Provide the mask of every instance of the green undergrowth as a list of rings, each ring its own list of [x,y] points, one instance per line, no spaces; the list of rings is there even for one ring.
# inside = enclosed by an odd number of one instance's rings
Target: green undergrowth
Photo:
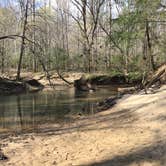
[[[102,82],[106,84],[108,83],[108,84],[112,82],[129,83],[140,83],[142,79],[142,73],[136,72],[130,72],[127,74],[126,75],[120,72],[119,72],[113,71],[115,72],[105,73],[98,73],[86,74],[84,75],[84,79],[90,82],[99,82],[103,83]]]

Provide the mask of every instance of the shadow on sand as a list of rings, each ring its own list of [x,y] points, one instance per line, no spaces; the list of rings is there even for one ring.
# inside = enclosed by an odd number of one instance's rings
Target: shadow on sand
[[[116,156],[110,159],[96,163],[92,163],[85,166],[128,166],[133,164],[136,166],[140,166],[141,164],[145,165],[143,164],[147,162],[149,163],[153,163],[153,162],[159,166],[165,166],[166,164],[166,142],[164,141],[158,141],[152,145],[145,147],[144,148],[134,152],[129,153],[124,155]]]

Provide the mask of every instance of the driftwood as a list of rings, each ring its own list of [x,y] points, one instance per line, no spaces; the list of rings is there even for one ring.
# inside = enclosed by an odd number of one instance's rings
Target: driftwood
[[[117,89],[118,93],[123,94],[130,94],[135,92],[136,90],[136,88],[134,87],[127,87],[123,88],[119,88]]]
[[[8,79],[0,78],[0,94],[7,94],[20,93],[26,91],[26,88],[23,83],[15,81],[10,80]]]
[[[32,79],[24,81],[25,87],[26,87],[26,91],[30,92],[34,92],[42,90],[44,87],[43,85],[36,80],[35,79]]]
[[[45,87],[41,84],[36,80],[35,79],[25,80],[21,82],[16,81],[2,78],[0,78],[0,93],[1,95],[6,94],[15,94],[29,92],[34,92],[42,90]]]
[[[4,154],[1,150],[0,148],[0,161],[8,160],[8,157],[5,155]]]
[[[83,91],[88,91],[95,90],[95,86],[90,83],[85,77],[86,76],[83,76],[79,79],[74,81],[74,88],[75,86],[76,90]]]
[[[58,69],[57,71],[57,75],[60,76],[58,77],[68,84],[71,85],[74,83],[70,82],[63,77],[60,73]]]
[[[147,89],[154,85],[158,83],[159,85],[162,84],[166,84],[166,64],[163,64],[163,65],[158,68],[158,69],[151,78],[152,79],[147,80],[144,85],[145,93],[147,93]]]

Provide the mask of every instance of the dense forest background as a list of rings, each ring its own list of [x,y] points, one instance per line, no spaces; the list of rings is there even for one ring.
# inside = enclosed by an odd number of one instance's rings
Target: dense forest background
[[[99,72],[112,73],[135,73],[144,74],[142,73],[153,71],[164,62],[166,62],[166,1],[162,0],[0,0],[0,65],[1,73],[11,72],[12,70],[17,71],[17,79],[19,79],[21,70],[28,71],[38,72],[43,70],[48,71],[52,70],[61,71]]]

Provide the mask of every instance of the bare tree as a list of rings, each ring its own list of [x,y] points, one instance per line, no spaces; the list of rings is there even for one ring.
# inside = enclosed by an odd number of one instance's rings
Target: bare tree
[[[84,39],[84,53],[87,59],[88,64],[87,68],[88,72],[91,72],[92,70],[92,51],[97,28],[98,28],[99,22],[99,17],[102,5],[104,4],[105,0],[91,0],[93,1],[83,0],[80,1],[76,0],[72,0],[72,3],[76,8],[79,12],[80,16],[79,18],[77,17],[73,14],[71,14],[72,18],[76,21],[80,29],[82,36]]]
[[[26,0],[26,2],[24,1],[25,2],[24,4],[21,0],[20,2],[20,6],[22,6],[23,3],[25,7],[24,11],[23,24],[22,34],[22,38],[20,52],[19,62],[18,64],[17,75],[16,79],[19,80],[20,78],[20,74],[21,70],[22,60],[25,49],[25,40],[26,30],[28,22],[27,20],[28,18],[28,12],[29,4],[29,0]]]

